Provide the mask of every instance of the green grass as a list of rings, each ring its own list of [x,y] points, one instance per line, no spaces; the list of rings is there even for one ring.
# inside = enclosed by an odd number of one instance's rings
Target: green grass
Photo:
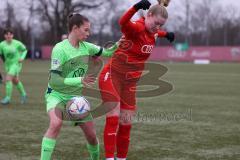
[[[170,64],[164,63],[169,70],[162,78],[170,82],[175,87],[170,93],[156,97],[138,99],[138,106],[139,116],[135,119],[131,135],[131,144],[128,159],[131,160],[236,160],[240,159],[240,106],[240,68],[239,64],[229,64],[225,63],[205,65],[196,65],[184,63],[178,64]],[[25,105],[19,105],[19,95],[15,89],[11,105],[7,106],[0,106],[0,160],[37,160],[40,156],[40,146],[42,137],[48,126],[48,118],[45,110],[44,93],[47,85],[49,61],[28,61],[24,63],[24,67],[21,78],[26,87],[28,94],[28,103]],[[86,142],[80,129],[65,124],[58,139],[53,158],[56,160],[72,160],[79,159],[88,160],[88,155],[86,148]],[[102,138],[104,118],[100,118],[96,123],[98,136],[102,147],[103,143]],[[1,99],[4,95],[4,89],[1,84]],[[99,100],[92,100],[93,104],[99,103]],[[103,157],[103,147],[101,149]]]

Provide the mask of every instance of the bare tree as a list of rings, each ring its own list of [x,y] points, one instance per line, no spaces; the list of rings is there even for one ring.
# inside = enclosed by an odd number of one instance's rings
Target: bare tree
[[[47,21],[49,25],[50,29],[50,34],[53,40],[53,42],[56,42],[60,40],[62,34],[67,32],[67,21],[68,15],[72,12],[78,12],[87,9],[91,9],[99,7],[104,2],[99,2],[99,0],[92,0],[91,2],[87,2],[82,0],[81,1],[67,0],[39,0],[39,6],[37,10],[39,14],[42,14],[42,21]]]

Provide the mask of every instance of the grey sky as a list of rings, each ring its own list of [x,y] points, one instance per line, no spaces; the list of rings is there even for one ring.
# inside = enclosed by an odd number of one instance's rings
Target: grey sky
[[[1,1],[0,10],[0,14],[3,15],[4,15],[4,13],[3,8],[7,6],[6,5],[7,1],[12,5],[14,6],[15,10],[15,14],[17,15],[16,19],[21,19],[22,24],[27,25],[27,20],[29,16],[28,13],[27,9],[24,9],[25,3],[31,1],[31,0],[0,0]],[[184,17],[185,15],[185,8],[184,4],[185,0],[171,0],[170,4],[168,8],[169,14],[169,18],[166,26],[170,27],[171,29],[171,26],[176,25],[176,17],[180,15],[180,16]],[[214,5],[218,5],[230,7],[231,5],[238,9],[239,14],[240,12],[240,5],[239,0],[190,0],[188,1],[193,3],[189,4],[192,6],[190,7],[197,7],[196,4],[196,3],[206,1],[213,1],[214,3]],[[123,8],[120,10],[126,10],[135,3],[141,0],[121,0],[121,5],[119,5],[119,8]],[[157,0],[149,0],[152,4],[157,3]],[[5,18],[7,18],[3,16],[2,20],[4,21]],[[229,13],[225,12],[224,15],[226,15]],[[23,2],[24,1],[24,3],[20,3]],[[90,14],[92,13],[87,13]]]

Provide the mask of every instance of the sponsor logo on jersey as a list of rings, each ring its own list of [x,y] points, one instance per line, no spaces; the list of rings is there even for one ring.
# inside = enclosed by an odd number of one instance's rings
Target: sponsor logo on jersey
[[[142,45],[141,52],[144,53],[148,53],[148,54],[152,53],[154,46],[155,45],[144,45],[143,47]]]

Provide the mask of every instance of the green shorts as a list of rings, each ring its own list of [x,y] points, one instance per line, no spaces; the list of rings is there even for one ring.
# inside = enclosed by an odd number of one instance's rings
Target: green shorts
[[[13,65],[5,66],[6,73],[9,75],[14,76],[18,76],[21,71],[22,67],[22,65],[20,64],[11,64]]]
[[[53,90],[52,90],[50,94],[49,92],[49,88],[48,90],[45,94],[46,107],[46,111],[49,112],[49,110],[53,109],[54,108],[58,108],[63,111],[65,110],[65,107],[68,101],[74,97],[75,96],[72,96],[64,95],[60,93]]]
[[[46,111],[48,112],[52,109],[56,108],[60,109],[63,113],[63,117],[65,117],[66,113],[66,105],[70,99],[71,101],[71,99],[76,96],[65,95],[67,94],[62,94],[58,92],[53,90],[50,88],[49,87],[45,94],[46,107]],[[90,121],[94,120],[93,119],[90,113],[87,117],[79,121],[70,121],[71,124],[75,126],[82,123]]]

